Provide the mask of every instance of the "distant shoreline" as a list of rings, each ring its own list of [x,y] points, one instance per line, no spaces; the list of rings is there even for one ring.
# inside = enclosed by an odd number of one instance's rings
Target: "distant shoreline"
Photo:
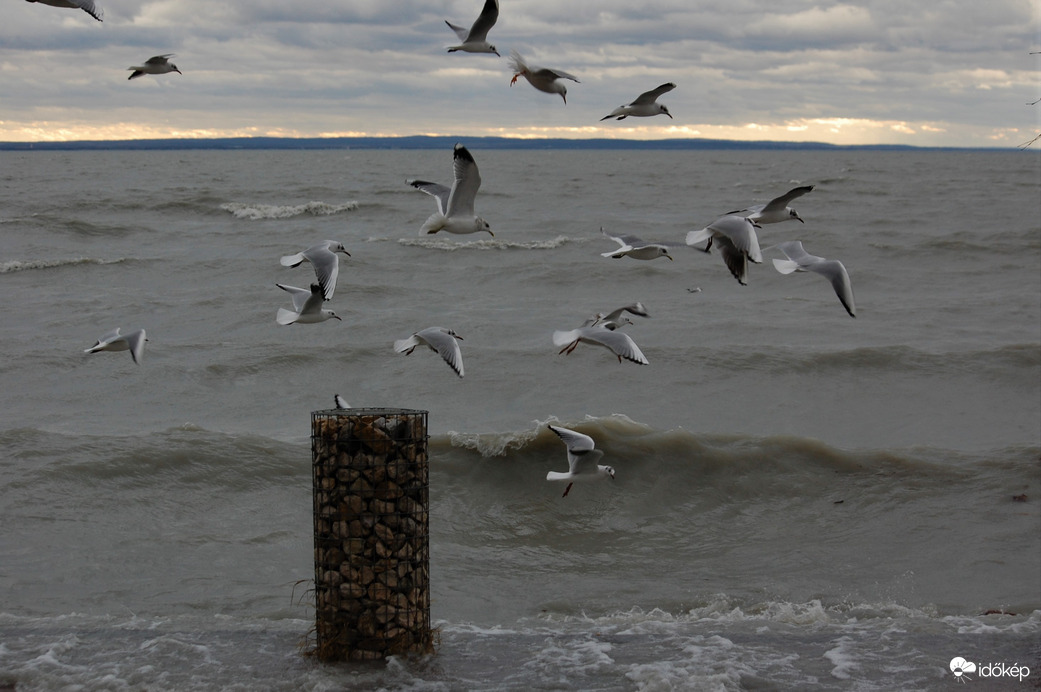
[[[1012,147],[922,147],[892,144],[860,145],[837,145],[819,142],[749,141],[693,138],[646,140],[597,138],[593,139],[573,139],[557,138],[531,139],[503,137],[417,136],[394,137],[337,137],[319,138],[261,137],[113,140],[89,140],[58,142],[0,142],[0,151],[147,150],[313,150],[336,149],[381,150],[409,150],[450,148],[457,142],[474,148],[524,150],[673,150],[677,151],[704,150],[869,151],[1020,151]]]

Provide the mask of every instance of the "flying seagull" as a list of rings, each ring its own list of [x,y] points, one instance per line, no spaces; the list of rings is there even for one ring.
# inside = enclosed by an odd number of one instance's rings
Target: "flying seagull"
[[[176,66],[167,60],[175,54],[166,54],[151,57],[143,65],[128,67],[133,73],[127,78],[131,80],[146,74],[151,74],[155,75],[164,74],[171,72],[176,72],[182,74]]]
[[[669,253],[669,246],[663,243],[647,242],[633,235],[624,234],[616,236],[609,234],[601,227],[601,232],[604,236],[613,240],[620,246],[612,251],[601,253],[602,257],[621,258],[626,256],[640,260],[650,260],[665,256],[669,261],[673,259]]]
[[[511,87],[522,75],[533,87],[542,92],[560,94],[566,105],[566,86],[559,80],[564,79],[580,82],[575,76],[563,71],[526,64],[521,55],[514,49],[510,55],[510,66],[515,73],[510,83]]]
[[[276,317],[277,323],[281,325],[300,324],[311,324],[323,322],[330,319],[343,320],[331,310],[323,308],[324,299],[320,285],[316,283],[311,285],[309,290],[276,283],[278,287],[290,293],[294,306],[294,310],[279,308]]]
[[[446,20],[446,24],[455,32],[461,42],[460,45],[447,48],[449,53],[459,51],[474,53],[491,53],[499,55],[495,47],[487,41],[487,35],[489,31],[497,21],[499,10],[498,0],[486,0],[481,13],[469,30],[451,23]]]
[[[753,206],[740,210],[729,212],[727,214],[745,216],[760,225],[765,224],[777,223],[794,219],[803,222],[803,220],[794,209],[788,206],[791,201],[813,190],[815,186],[809,185],[794,188],[765,204]]]
[[[295,267],[306,261],[312,264],[319,284],[322,288],[324,299],[329,300],[333,297],[338,275],[338,258],[336,253],[341,252],[347,256],[351,256],[340,241],[326,240],[295,254],[280,257],[280,265],[288,267]]]
[[[55,7],[66,8],[81,9],[97,20],[102,22],[103,13],[102,9],[96,6],[94,0],[26,0],[29,2],[37,2]]]
[[[789,259],[785,260],[772,259],[774,266],[782,274],[810,271],[818,273],[830,281],[840,301],[850,316],[855,318],[855,307],[853,293],[850,280],[846,269],[840,261],[827,259],[809,254],[804,248],[800,240],[779,243],[776,247]]]
[[[601,326],[609,330],[613,330],[628,324],[634,323],[622,314],[627,312],[634,315],[645,317],[649,317],[649,313],[641,302],[637,302],[632,304],[620,307],[608,313],[599,313],[594,316],[591,324],[583,326]]]
[[[581,482],[606,478],[614,479],[615,473],[611,466],[596,464],[603,457],[603,452],[594,448],[594,442],[592,438],[584,434],[565,428],[549,424],[549,429],[559,436],[566,446],[569,465],[569,470],[565,473],[551,471],[547,473],[546,479],[550,481],[565,481],[569,482],[562,496],[567,496],[574,482]]]
[[[494,236],[488,223],[474,213],[475,197],[482,182],[476,162],[468,150],[460,144],[455,144],[453,158],[454,181],[451,188],[432,182],[412,179],[406,180],[407,184],[434,197],[437,203],[438,210],[425,221],[420,230],[420,235],[433,234],[443,230],[450,233],[465,234],[485,231]]]
[[[749,218],[737,215],[723,215],[701,230],[688,232],[686,239],[687,245],[694,245],[699,242],[708,240],[703,252],[710,252],[713,243],[718,245],[725,264],[736,279],[743,285],[747,285],[747,264],[749,260],[756,263],[762,263],[762,256],[756,232],[757,224]]]
[[[103,351],[122,351],[129,350],[134,363],[139,365],[144,349],[144,345],[147,340],[145,329],[139,329],[124,335],[120,335],[120,328],[116,328],[98,339],[92,347],[85,349],[84,353],[95,353]]]
[[[618,107],[601,119],[601,121],[612,118],[621,120],[629,116],[647,117],[662,114],[672,117],[665,105],[656,102],[659,96],[676,88],[675,84],[670,82],[663,84],[652,90],[642,93],[631,103]]]
[[[432,350],[438,353],[460,378],[464,376],[464,370],[460,348],[457,342],[463,338],[451,330],[440,327],[431,327],[415,332],[412,336],[394,342],[395,352],[404,353],[409,356],[417,346],[425,344]]]
[[[623,358],[638,364],[645,365],[649,363],[635,342],[627,334],[602,324],[585,325],[569,331],[554,331],[553,336],[554,346],[561,347],[558,353],[568,355],[581,343],[601,346],[611,351],[618,358],[619,364]]]

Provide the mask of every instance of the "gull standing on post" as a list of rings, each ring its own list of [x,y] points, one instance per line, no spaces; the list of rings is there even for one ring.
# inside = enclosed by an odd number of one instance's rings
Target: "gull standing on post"
[[[694,245],[699,242],[708,240],[703,252],[709,253],[714,242],[718,245],[725,264],[741,285],[747,285],[747,261],[762,263],[762,256],[756,232],[757,224],[749,218],[737,215],[723,215],[701,230],[688,232],[686,239],[687,245]]]
[[[169,62],[168,58],[173,57],[173,53],[150,57],[143,65],[137,66],[132,66],[128,68],[133,73],[128,77],[128,81],[146,74],[158,75],[172,72],[176,72],[182,74],[175,64]]]
[[[351,256],[340,241],[327,240],[310,247],[303,251],[292,255],[288,255],[280,257],[280,265],[288,267],[295,267],[306,261],[312,264],[319,284],[322,288],[324,299],[329,300],[333,297],[338,275],[338,261],[337,252],[341,252],[347,256]]]
[[[777,223],[794,219],[804,223],[804,222],[795,210],[788,206],[791,201],[813,190],[813,184],[794,188],[765,204],[750,207],[727,213],[734,215],[745,216],[760,225],[765,224]]]
[[[440,327],[430,327],[419,331],[405,339],[394,341],[395,352],[404,353],[409,356],[417,346],[425,344],[432,350],[438,353],[460,378],[464,376],[464,369],[458,340],[463,339],[453,331]]]
[[[103,351],[120,351],[129,350],[134,363],[139,365],[144,349],[144,345],[147,340],[145,330],[140,328],[125,335],[120,335],[120,327],[100,337],[92,347],[85,349],[84,353],[95,353]]]
[[[491,53],[500,56],[495,47],[487,41],[487,35],[489,31],[497,21],[499,10],[498,0],[486,0],[481,13],[469,30],[459,26],[454,25],[446,20],[446,24],[454,31],[462,43],[457,46],[452,46],[447,49],[449,53],[459,51],[474,53]]]
[[[662,114],[672,117],[665,105],[657,103],[656,99],[663,94],[677,87],[672,82],[663,84],[652,90],[643,93],[630,103],[617,108],[607,115],[600,119],[601,121],[612,118],[621,120],[629,116],[647,117]]]
[[[53,7],[81,9],[97,20],[102,21],[103,12],[101,8],[96,7],[94,0],[26,0],[29,2],[39,2]]]
[[[609,477],[613,480],[615,476],[614,469],[610,466],[596,464],[603,457],[603,452],[594,448],[594,442],[592,438],[586,435],[575,431],[550,424],[549,429],[559,436],[566,446],[569,465],[569,471],[565,473],[549,471],[546,478],[550,481],[569,481],[562,497],[567,496],[574,482],[581,481],[595,480]]]
[[[325,299],[319,284],[311,284],[309,290],[276,283],[278,287],[290,293],[292,297],[295,312],[284,308],[279,308],[276,318],[277,323],[281,325],[300,324],[310,324],[323,322],[329,319],[336,319],[342,321],[342,319],[331,310],[322,308]]]
[[[669,247],[663,243],[647,242],[633,235],[624,234],[617,236],[607,234],[601,226],[601,233],[606,237],[615,241],[620,247],[612,251],[601,253],[602,257],[621,258],[626,256],[640,260],[650,260],[665,256],[669,261],[673,259],[669,253]]]
[[[510,66],[515,73],[510,83],[511,88],[521,75],[536,89],[546,93],[560,94],[566,105],[566,96],[567,90],[564,84],[558,80],[563,79],[568,79],[578,83],[579,81],[575,76],[563,71],[526,64],[521,55],[514,49],[510,55]]]
[[[420,230],[420,235],[433,234],[443,230],[450,233],[465,234],[485,231],[494,236],[489,224],[482,218],[475,215],[474,208],[476,194],[481,184],[481,178],[475,161],[469,151],[460,144],[455,144],[453,159],[454,181],[451,188],[433,182],[410,179],[405,183],[434,197],[439,209],[425,221]]]
[[[800,240],[779,243],[776,247],[789,259],[785,260],[773,259],[774,267],[782,274],[810,271],[820,274],[830,281],[840,301],[850,316],[855,318],[855,307],[851,283],[846,269],[840,261],[827,259],[809,254],[804,248]]]

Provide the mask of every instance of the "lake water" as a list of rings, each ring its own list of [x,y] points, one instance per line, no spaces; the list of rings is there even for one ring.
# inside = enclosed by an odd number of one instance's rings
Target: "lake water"
[[[988,663],[1030,668],[1026,680],[990,676],[986,684],[1026,690],[1041,677],[1041,159],[1036,151],[510,151],[471,149],[484,179],[476,204],[495,236],[418,236],[434,200],[404,184],[408,177],[451,183],[452,151],[0,152],[0,284],[4,297],[0,390],[0,682],[21,690],[668,689],[951,689],[955,656],[976,663],[975,683]],[[441,637],[436,656],[370,666],[320,665],[304,656],[313,623],[310,413],[331,407],[335,392],[357,406],[429,410],[432,616]],[[739,286],[718,256],[679,246],[670,260],[609,259],[601,230],[675,242],[722,214],[810,183],[816,189],[792,204],[806,221],[766,225],[758,233],[766,260]],[[280,327],[274,314],[291,303],[275,282],[305,287],[314,279],[310,266],[283,268],[278,259],[326,238],[346,244],[332,307],[343,321]],[[636,300],[651,313],[625,328],[650,362],[642,367],[587,345],[560,356],[551,333]],[[547,421],[589,433],[616,471],[616,481],[576,486],[566,498],[545,473],[566,468],[564,448]],[[858,307],[852,320],[821,276],[775,272],[771,245],[801,239],[809,252],[845,263]],[[459,332],[467,375],[460,379],[430,350],[395,354],[392,342],[433,324]],[[84,354],[99,336],[115,327],[146,328],[149,340],[140,366],[125,353]]]

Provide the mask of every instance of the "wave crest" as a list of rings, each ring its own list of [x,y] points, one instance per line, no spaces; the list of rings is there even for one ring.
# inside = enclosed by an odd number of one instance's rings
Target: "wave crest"
[[[520,242],[490,238],[471,241],[459,241],[446,236],[425,236],[422,237],[398,239],[398,243],[405,246],[414,247],[421,247],[451,252],[461,250],[499,250],[522,249],[527,250],[554,249],[573,241],[564,235],[548,240],[539,240]]]
[[[232,202],[221,204],[220,209],[229,212],[237,218],[252,220],[286,219],[301,215],[326,216],[356,210],[359,206],[358,201],[352,201],[342,204],[331,204],[319,201],[311,201],[305,204],[295,205],[280,205],[237,203]]]
[[[82,258],[66,258],[43,260],[13,260],[0,262],[0,274],[31,270],[49,269],[58,267],[88,264],[104,265],[121,263],[127,261],[127,258],[108,259]]]

